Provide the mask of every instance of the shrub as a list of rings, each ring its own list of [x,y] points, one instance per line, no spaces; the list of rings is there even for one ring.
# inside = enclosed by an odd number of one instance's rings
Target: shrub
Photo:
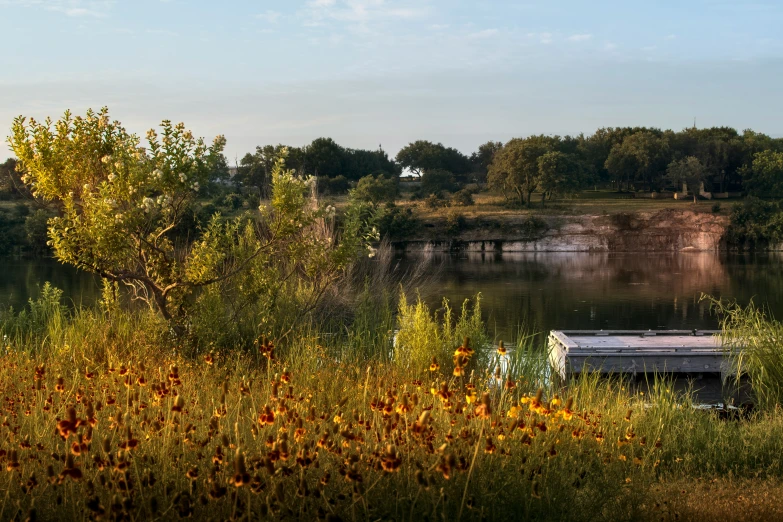
[[[520,231],[524,238],[530,240],[540,239],[549,228],[549,227],[546,221],[536,216],[529,216],[520,226]]]
[[[239,209],[242,206],[243,200],[240,194],[235,193],[231,193],[226,195],[223,199],[222,204],[226,207],[233,210]]]
[[[392,240],[405,239],[411,236],[419,225],[418,220],[414,217],[410,208],[403,209],[397,206],[393,203],[387,203],[378,213],[376,217],[376,225],[381,236]]]
[[[22,225],[24,221],[14,212],[10,212],[4,209],[0,209],[0,255],[6,255],[10,254],[24,243],[24,230]]]
[[[47,242],[48,240],[48,221],[50,214],[46,211],[42,209],[38,209],[25,219],[24,227],[27,244],[31,251],[38,255],[42,254],[48,250]]]
[[[321,176],[318,177],[318,190],[320,194],[335,195],[344,194],[348,192],[350,187],[350,182],[345,176],[340,175],[335,177]]]
[[[375,205],[386,202],[393,202],[397,195],[397,180],[381,175],[375,176],[370,175],[361,178],[353,192],[353,196],[360,201],[368,202]]]
[[[432,194],[428,195],[424,202],[427,207],[432,209],[443,208],[449,206],[449,201],[441,194]]]
[[[456,190],[457,186],[452,173],[441,169],[427,170],[421,178],[420,194],[426,197],[432,194],[438,194],[444,192],[452,192]]]
[[[749,197],[741,204],[737,204],[732,208],[729,226],[726,233],[727,242],[734,246],[747,246],[762,245],[774,242],[783,241],[783,209],[780,202],[766,201],[753,197]]]
[[[465,216],[461,213],[454,210],[450,210],[447,214],[446,219],[446,230],[447,234],[452,235],[458,234],[466,228],[467,222]]]
[[[467,189],[462,189],[453,194],[451,199],[452,205],[459,206],[470,206],[474,205],[474,201],[471,192]]]
[[[713,213],[717,214],[721,212],[721,204],[716,202],[712,205],[711,209]]]
[[[404,293],[400,298],[398,313],[398,331],[394,341],[393,360],[397,366],[421,371],[429,367],[433,358],[448,376],[453,373],[454,365],[454,353],[456,348],[461,345],[466,337],[475,353],[463,369],[468,373],[473,370],[484,372],[488,366],[490,358],[490,340],[486,332],[484,323],[481,317],[481,294],[476,295],[471,308],[471,300],[466,299],[463,303],[459,316],[456,317],[448,299],[443,300],[443,314],[439,319],[419,297],[415,303],[409,303]]]

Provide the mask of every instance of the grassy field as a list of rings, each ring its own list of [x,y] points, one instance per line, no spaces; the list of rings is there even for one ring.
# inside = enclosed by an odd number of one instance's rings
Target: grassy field
[[[624,198],[610,192],[584,192],[571,199],[547,201],[543,208],[540,202],[540,195],[534,194],[531,208],[508,206],[503,196],[490,193],[478,193],[473,196],[475,204],[471,206],[430,209],[423,202],[404,199],[398,204],[411,207],[417,215],[423,219],[441,219],[449,209],[456,209],[468,218],[485,218],[494,219],[532,214],[539,215],[560,215],[564,216],[599,215],[639,212],[653,212],[666,209],[688,210],[697,212],[712,213],[715,203],[720,203],[720,213],[727,214],[734,201],[714,201],[700,200],[694,203],[690,200],[632,198]]]

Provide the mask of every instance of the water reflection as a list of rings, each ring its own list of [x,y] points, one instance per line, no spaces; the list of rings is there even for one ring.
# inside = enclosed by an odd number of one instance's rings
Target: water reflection
[[[645,253],[468,253],[457,256],[430,254],[442,262],[438,288],[428,293],[445,296],[458,303],[480,291],[484,298],[485,315],[491,329],[500,337],[511,338],[519,324],[534,324],[542,331],[553,329],[672,329],[717,328],[718,321],[710,315],[708,304],[698,302],[701,293],[736,299],[745,305],[752,297],[757,304],[768,304],[773,315],[780,316],[783,311],[783,257],[782,253],[737,255],[709,253],[658,254]],[[418,257],[408,256],[403,263],[422,262]]]
[[[704,253],[670,254],[633,253],[616,254],[604,253],[468,253],[457,256],[430,254],[436,262],[431,265],[439,272],[436,286],[424,292],[435,307],[439,306],[441,297],[447,297],[457,304],[481,291],[487,325],[498,338],[513,339],[518,324],[531,324],[541,331],[553,329],[661,329],[716,328],[718,320],[710,315],[707,304],[698,302],[702,292],[747,303],[752,297],[757,304],[766,304],[776,317],[783,317],[783,253],[757,254],[726,254]],[[98,278],[51,260],[23,260],[3,259],[0,272],[0,307],[13,306],[17,309],[39,293],[39,288],[46,280],[62,289],[70,303],[93,305],[101,294]],[[422,262],[421,254],[403,257],[403,265]]]
[[[98,278],[69,266],[63,265],[52,259],[31,260],[10,258],[2,258],[0,262],[0,308],[6,308],[10,306],[17,310],[24,306],[30,297],[34,299],[40,294],[40,288],[47,281],[63,291],[66,304],[81,305],[92,305],[96,303],[100,295],[100,282]]]

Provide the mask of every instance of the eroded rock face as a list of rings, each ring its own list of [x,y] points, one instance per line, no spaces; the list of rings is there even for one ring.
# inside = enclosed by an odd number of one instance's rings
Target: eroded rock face
[[[566,218],[542,217],[548,227],[533,238],[524,236],[511,222],[502,234],[491,230],[472,230],[462,234],[453,240],[409,241],[403,247],[408,251],[417,251],[425,249],[448,250],[456,248],[469,252],[490,251],[515,252],[642,252],[715,251],[725,247],[723,239],[729,220],[726,216],[674,210],[603,216],[582,216]]]

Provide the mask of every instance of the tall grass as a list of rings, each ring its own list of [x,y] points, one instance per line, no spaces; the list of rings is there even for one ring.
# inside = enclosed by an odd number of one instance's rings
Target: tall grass
[[[314,323],[299,329],[282,344],[254,351],[215,346],[197,357],[182,351],[152,315],[109,307],[67,312],[48,291],[49,304],[31,303],[25,313],[6,313],[0,325],[9,347],[0,359],[0,394],[7,398],[0,430],[0,519],[237,520],[269,519],[332,520],[658,520],[675,514],[661,511],[660,485],[674,484],[686,488],[695,481],[783,478],[783,410],[762,410],[741,421],[725,421],[715,413],[691,408],[689,393],[677,394],[667,379],[654,378],[646,395],[634,391],[628,380],[585,374],[557,388],[548,378],[545,350],[522,330],[504,356],[485,333],[478,299],[454,310],[447,306],[437,312],[402,298],[396,319],[397,341],[386,360],[373,352],[349,358],[355,344],[376,334],[359,330],[386,319],[368,319],[351,335],[327,335]],[[467,335],[475,351],[475,373],[455,377],[448,361]],[[435,371],[428,368],[432,354],[445,358]],[[500,380],[493,378],[494,367],[501,367]]]
[[[737,384],[741,385],[740,379],[745,375],[749,377],[755,400],[758,406],[768,409],[777,407],[783,403],[783,324],[768,315],[763,309],[758,307],[752,302],[746,307],[739,306],[736,302],[727,302],[703,295],[701,299],[709,301],[712,311],[721,317],[722,342],[729,356]]]

